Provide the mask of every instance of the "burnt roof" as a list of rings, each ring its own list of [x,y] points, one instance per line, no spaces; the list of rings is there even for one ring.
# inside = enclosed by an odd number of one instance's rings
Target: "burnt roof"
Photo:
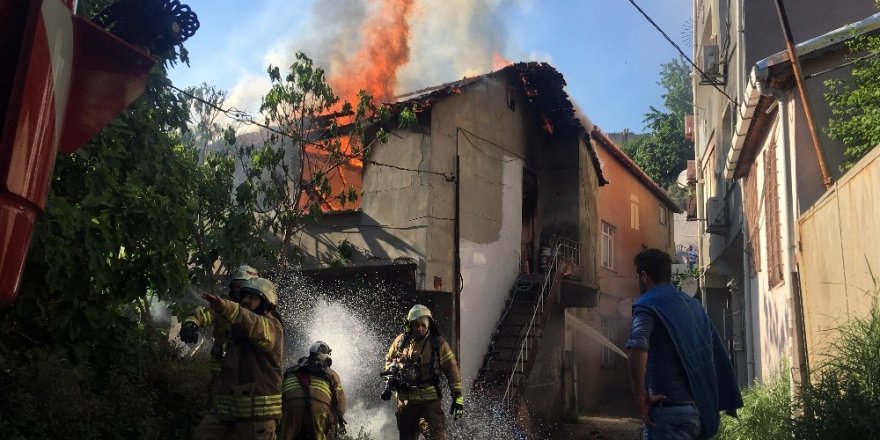
[[[499,70],[478,76],[464,78],[460,80],[423,89],[395,97],[399,102],[386,104],[393,113],[401,111],[405,108],[414,108],[417,112],[428,110],[436,103],[454,94],[460,93],[464,89],[486,78],[501,78],[517,87],[521,87],[530,103],[555,127],[562,127],[575,130],[581,134],[595,168],[599,187],[608,183],[603,176],[598,156],[589,140],[588,134],[594,127],[585,127],[576,113],[573,102],[565,90],[566,82],[562,74],[549,64],[542,62],[520,62],[511,64]],[[542,126],[545,121],[536,121]]]

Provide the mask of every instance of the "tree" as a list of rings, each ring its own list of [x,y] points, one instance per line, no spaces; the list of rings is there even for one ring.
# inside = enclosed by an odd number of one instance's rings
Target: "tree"
[[[228,272],[231,267],[251,262],[255,257],[264,256],[269,252],[265,242],[259,231],[255,216],[256,204],[252,192],[239,191],[235,177],[236,165],[234,150],[227,144],[235,139],[234,126],[224,122],[223,107],[227,93],[207,84],[187,89],[191,124],[181,134],[186,158],[194,170],[192,183],[195,189],[196,209],[190,224],[193,249],[188,262],[192,282],[204,285],[213,292],[219,277]]]
[[[293,238],[307,219],[316,219],[325,211],[345,209],[357,201],[360,195],[359,189],[346,180],[342,174],[345,167],[353,168],[357,174],[371,147],[386,140],[386,134],[381,125],[391,119],[384,107],[376,108],[371,97],[361,90],[356,105],[340,101],[326,80],[324,70],[314,65],[311,59],[300,52],[286,75],[282,76],[280,69],[274,66],[267,68],[272,86],[264,97],[260,110],[267,128],[262,144],[246,144],[239,147],[239,156],[245,171],[246,183],[241,190],[253,193],[258,201],[258,220],[261,228],[281,240],[276,255],[278,263],[284,267],[291,259],[290,252],[294,251]],[[368,127],[373,128],[368,139],[367,134]]]
[[[665,188],[674,183],[678,173],[686,167],[688,159],[693,158],[693,143],[685,138],[684,116],[691,113],[693,95],[690,86],[690,68],[684,59],[675,59],[661,65],[661,77],[659,83],[666,92],[662,95],[666,112],[651,106],[645,116],[646,129],[650,130],[650,135],[636,138],[624,144],[622,148],[656,183]]]
[[[872,56],[860,57],[854,60],[851,78],[844,80],[827,80],[825,84],[827,88],[826,99],[832,111],[832,116],[825,131],[831,138],[841,141],[845,147],[844,154],[845,160],[841,167],[843,172],[849,169],[862,157],[874,148],[880,141],[880,59],[876,55],[880,50],[880,36],[860,36],[846,43],[852,53],[861,54],[866,53]]]

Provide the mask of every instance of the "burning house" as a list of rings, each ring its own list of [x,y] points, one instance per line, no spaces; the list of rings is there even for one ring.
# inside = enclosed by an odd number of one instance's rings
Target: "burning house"
[[[563,76],[547,63],[515,63],[491,73],[437,86],[399,97],[390,107],[391,111],[415,110],[416,125],[391,131],[388,142],[373,148],[356,172],[338,176],[362,192],[357,205],[325,212],[321,219],[304,227],[295,241],[304,252],[306,272],[318,277],[344,277],[356,273],[380,273],[410,287],[413,302],[424,302],[433,309],[444,332],[457,348],[465,384],[496,392],[506,402],[523,400],[558,417],[565,404],[573,411],[574,369],[570,334],[567,329],[565,308],[596,306],[598,287],[598,187],[606,183],[590,135],[592,124],[579,118],[565,90]]]

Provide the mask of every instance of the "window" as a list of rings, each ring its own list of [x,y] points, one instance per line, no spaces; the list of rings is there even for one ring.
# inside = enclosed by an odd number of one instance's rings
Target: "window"
[[[637,195],[630,195],[631,213],[631,228],[637,230],[639,229],[639,201]]]
[[[668,211],[664,206],[660,205],[659,208],[659,221],[661,225],[667,226],[668,224]]]
[[[601,322],[601,327],[602,335],[610,341],[616,344],[616,319],[612,317],[602,317]],[[601,362],[601,367],[614,367],[618,356],[615,352],[603,345],[602,347]]]
[[[760,214],[758,188],[758,176],[757,161],[752,164],[748,175],[745,179],[743,192],[744,206],[748,235],[748,239],[746,245],[746,249],[751,257],[751,263],[750,274],[754,276],[761,271],[761,266],[759,238],[758,234],[759,228],[758,222]]]
[[[614,269],[614,243],[615,227],[603,221],[601,223],[602,227],[601,246],[601,265],[606,268],[610,269]]]
[[[773,288],[783,283],[783,264],[781,254],[781,227],[779,211],[779,202],[776,161],[776,144],[771,144],[764,153],[764,173],[766,193],[765,198],[765,213],[766,227],[765,225],[768,268],[769,286]]]

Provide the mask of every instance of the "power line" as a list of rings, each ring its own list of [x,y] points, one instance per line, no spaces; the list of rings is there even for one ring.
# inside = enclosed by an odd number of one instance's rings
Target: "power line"
[[[249,125],[253,125],[262,128],[271,132],[291,139],[295,141],[301,141],[302,139],[265,124],[260,123],[253,119],[254,118],[244,111],[233,108],[227,109],[204,99],[177,87],[169,82],[169,87],[190,98],[198,101],[210,107],[215,110],[223,113],[231,119]],[[351,159],[358,159],[373,165],[386,167],[394,169],[422,174],[438,175],[449,181],[453,177],[445,173],[428,170],[413,169],[379,162],[369,159],[350,156],[345,156]]]
[[[702,78],[708,78],[708,75],[691,60],[680,47],[680,46],[671,39],[666,32],[662,30],[650,16],[633,0],[628,0],[641,14],[655,29],[663,35],[663,36],[678,52],[691,66],[699,72]],[[738,106],[737,101],[730,96],[717,84],[713,83],[710,84],[736,106]]]

